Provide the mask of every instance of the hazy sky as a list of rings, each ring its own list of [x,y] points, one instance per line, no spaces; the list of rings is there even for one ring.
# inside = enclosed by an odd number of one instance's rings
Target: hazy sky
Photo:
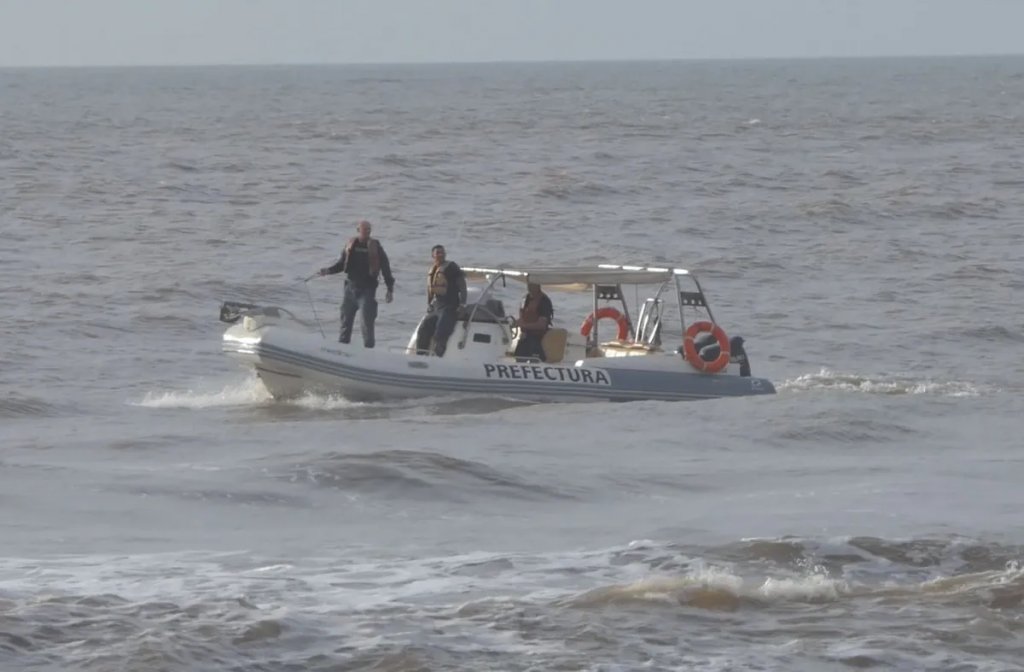
[[[0,0],[0,66],[146,64],[379,62],[713,58],[1013,53],[1024,53],[1024,0]]]

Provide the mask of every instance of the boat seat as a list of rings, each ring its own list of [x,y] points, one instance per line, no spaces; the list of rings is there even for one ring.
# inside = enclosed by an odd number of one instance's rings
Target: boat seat
[[[541,340],[541,346],[548,363],[557,363],[562,361],[565,355],[566,346],[568,338],[568,333],[566,329],[560,328],[552,328],[547,330]]]
[[[601,344],[601,348],[605,356],[631,356],[646,355],[652,352],[659,351],[659,347],[627,341],[610,341]]]

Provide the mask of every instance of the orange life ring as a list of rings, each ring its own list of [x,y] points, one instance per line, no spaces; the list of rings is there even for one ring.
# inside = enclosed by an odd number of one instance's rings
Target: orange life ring
[[[723,329],[716,324],[708,321],[700,321],[694,323],[686,330],[684,340],[684,357],[689,364],[699,371],[707,373],[717,373],[726,367],[730,360],[729,341]],[[697,334],[709,332],[715,337],[720,349],[720,354],[716,359],[710,362],[703,360],[697,351],[694,341]]]
[[[588,337],[592,330],[595,320],[603,318],[610,318],[615,320],[618,324],[618,340],[623,341],[629,340],[630,326],[628,319],[624,315],[614,308],[610,307],[602,307],[589,315],[582,324],[580,332],[583,336]]]

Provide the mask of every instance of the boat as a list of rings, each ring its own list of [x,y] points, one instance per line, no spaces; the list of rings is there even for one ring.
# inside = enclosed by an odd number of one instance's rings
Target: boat
[[[533,402],[618,402],[648,400],[674,401],[775,394],[771,381],[753,375],[742,337],[729,337],[714,317],[699,280],[688,269],[604,264],[591,267],[486,268],[464,267],[469,295],[443,357],[417,351],[415,329],[406,346],[366,348],[360,343],[342,344],[327,338],[320,327],[281,307],[229,301],[221,303],[220,320],[231,325],[222,336],[222,350],[256,372],[273,398],[288,398],[313,393],[365,401],[453,395],[486,396]],[[560,311],[541,341],[544,357],[522,358],[513,356],[520,334],[499,293],[511,283],[525,290],[528,283],[538,283],[558,307],[558,292],[590,293],[591,311],[578,330],[560,327]],[[606,319],[615,323],[611,337],[604,338]],[[632,312],[626,289],[635,287]],[[650,295],[641,301],[640,288]]]

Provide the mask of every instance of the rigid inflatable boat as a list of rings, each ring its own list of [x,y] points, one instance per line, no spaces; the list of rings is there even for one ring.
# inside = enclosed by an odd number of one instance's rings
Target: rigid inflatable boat
[[[366,348],[360,343],[342,344],[327,339],[322,331],[285,308],[228,301],[221,306],[220,319],[231,325],[223,335],[223,351],[256,372],[273,397],[284,398],[310,393],[335,395],[362,401],[458,394],[548,402],[661,400],[670,401],[771,394],[776,390],[769,380],[753,376],[742,337],[729,337],[714,317],[697,277],[685,269],[641,266],[600,265],[580,268],[463,268],[469,285],[467,305],[459,308],[458,321],[443,358],[417,352],[415,330],[406,346]],[[497,291],[511,283],[538,283],[558,306],[558,292],[591,292],[592,312],[572,331],[559,325],[560,312],[541,340],[544,357],[520,358],[513,356],[520,334]],[[612,337],[604,338],[605,319],[616,323]],[[632,311],[624,288],[636,287]],[[640,301],[640,288],[649,295]]]

